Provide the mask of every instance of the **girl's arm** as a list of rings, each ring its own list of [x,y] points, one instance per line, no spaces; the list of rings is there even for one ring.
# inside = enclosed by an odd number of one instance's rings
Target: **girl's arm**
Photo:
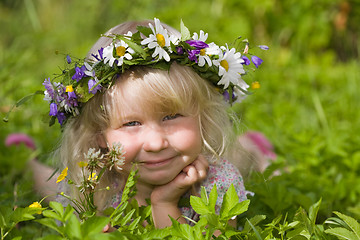
[[[178,207],[178,203],[181,196],[185,193],[196,183],[201,181],[205,179],[207,174],[208,164],[207,160],[203,156],[199,156],[193,163],[184,168],[180,174],[173,180],[169,183],[155,188],[151,194],[151,198],[152,214],[155,227],[160,228],[164,228],[172,225],[171,220],[169,217],[170,216],[181,223],[186,223],[186,220],[182,217],[182,213]]]
[[[28,165],[29,169],[33,172],[34,186],[36,192],[42,197],[48,196],[50,196],[45,199],[47,201],[51,201],[55,199],[55,195],[57,191],[56,181],[58,174],[55,174],[50,180],[49,177],[54,173],[54,169],[43,164],[39,162],[35,159],[34,159],[30,161],[29,160]]]

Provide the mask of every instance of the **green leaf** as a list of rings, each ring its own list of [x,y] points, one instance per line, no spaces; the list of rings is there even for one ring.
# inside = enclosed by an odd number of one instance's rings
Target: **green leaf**
[[[181,41],[185,41],[190,39],[191,37],[190,32],[186,26],[184,24],[182,20],[181,19],[180,25],[181,37]]]
[[[36,240],[64,240],[64,238],[58,235],[50,234],[51,235],[47,235],[39,239]]]
[[[315,226],[316,220],[317,215],[320,207],[321,203],[322,200],[320,199],[319,201],[311,206],[309,210],[309,218],[311,222],[312,225]]]
[[[140,46],[127,38],[128,37],[120,36],[119,35],[119,39],[123,40],[126,44],[136,52],[141,55],[142,58],[145,59],[146,59],[147,55],[146,51]]]
[[[218,196],[217,189],[217,187],[215,183],[209,195],[209,200],[208,209],[213,213],[215,213],[215,207]]]
[[[247,200],[243,201],[239,203],[238,203],[229,211],[228,215],[229,217],[233,217],[241,214],[247,211],[248,209],[249,203],[250,205],[250,200]]]
[[[102,232],[102,229],[108,224],[110,219],[106,217],[94,216],[84,221],[84,222],[81,226],[81,231],[82,229],[83,236],[88,236],[91,234],[98,233]]]
[[[123,217],[120,223],[121,226],[123,226],[127,224],[128,224],[128,223],[131,219],[134,213],[135,213],[135,209],[133,209]]]
[[[50,218],[41,218],[43,219],[34,220],[39,223],[56,231],[62,235],[64,235],[63,232],[63,228],[59,226],[58,225],[55,220],[56,219]]]
[[[245,233],[246,232],[248,232],[252,229],[249,228],[251,228],[249,223],[250,223],[254,226],[255,226],[262,221],[266,219],[266,216],[264,215],[257,215],[251,218],[251,219],[246,221],[244,228]]]
[[[219,216],[219,215],[212,213],[204,215],[204,217],[208,222],[211,225],[217,228],[220,227],[221,227]]]
[[[42,211],[44,212],[42,213],[44,217],[55,219],[60,221],[63,222],[63,220],[61,216],[52,210],[44,210],[46,211]]]
[[[63,218],[64,220],[65,221],[66,221],[73,215],[74,209],[70,204],[66,206]]]
[[[205,214],[210,213],[209,209],[208,208],[202,200],[201,198],[194,196],[190,196],[190,203],[195,212],[201,215]]]
[[[352,232],[344,228],[331,228],[333,229],[329,229],[325,230],[325,233],[333,235],[339,238],[339,239],[354,240],[359,240],[359,238]]]
[[[344,220],[347,225],[348,225],[355,235],[356,235],[357,239],[360,239],[360,224],[353,218],[345,215],[339,212],[334,212],[335,214],[343,220]]]
[[[239,198],[236,192],[235,188],[232,183],[229,188],[225,194],[224,197],[220,212],[220,218],[222,218],[228,216],[231,209],[234,208],[237,203],[239,203]]]
[[[21,207],[17,208],[11,213],[10,219],[15,223],[21,222],[24,221],[33,220],[35,218],[31,213],[30,215],[28,208],[19,208]],[[34,210],[35,209],[30,209],[30,212],[34,213],[39,210],[38,209]]]
[[[200,196],[201,194],[201,199],[206,206],[208,206],[209,202],[209,201],[206,190],[204,186],[201,186],[201,192]]]
[[[66,222],[65,231],[66,235],[70,237],[70,239],[79,238],[77,239],[82,239],[81,226],[79,221],[77,217],[73,214],[69,217],[67,224]]]
[[[4,220],[8,218],[6,216],[5,218],[1,211],[0,210],[0,228],[3,228],[7,226],[6,220]]]
[[[12,240],[21,240],[22,238],[22,236],[17,236],[19,237],[12,238]]]
[[[254,232],[256,237],[258,240],[262,240],[262,238],[260,234],[252,223],[248,220],[247,221],[247,222]]]
[[[153,34],[152,30],[148,27],[142,26],[137,26],[137,30],[147,37],[149,37],[150,34]]]
[[[118,206],[115,210],[110,216],[112,224],[113,225],[117,225],[120,218],[121,218],[124,211],[127,206],[128,206],[129,202],[124,202],[123,204]]]
[[[49,205],[62,219],[64,215],[64,208],[62,204],[58,202],[52,201],[50,201]]]
[[[141,216],[139,216],[133,220],[128,227],[129,230],[132,231],[136,229],[137,228],[140,221],[142,219]],[[140,224],[142,224],[141,222]]]
[[[305,240],[310,238],[310,234],[309,236],[308,233],[305,229],[304,227],[300,228],[297,228],[291,231],[288,231],[286,235],[288,239],[297,240]]]

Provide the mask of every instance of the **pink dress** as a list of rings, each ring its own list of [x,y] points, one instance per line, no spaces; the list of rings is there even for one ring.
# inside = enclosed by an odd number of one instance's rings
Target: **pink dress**
[[[218,197],[215,208],[216,212],[219,213],[223,200],[224,195],[231,184],[233,184],[238,195],[240,202],[247,199],[242,176],[236,167],[228,161],[224,159],[220,159],[216,164],[210,164],[208,173],[207,178],[199,185],[204,186],[206,190],[208,195],[216,182]],[[199,215],[187,204],[181,204],[181,202],[179,207],[183,215],[195,221],[199,221]],[[121,201],[122,191],[113,196],[111,203],[112,207],[116,208]],[[185,200],[184,202],[189,202],[190,193],[186,193],[180,201]],[[197,189],[198,195],[200,196],[201,187],[199,186]]]

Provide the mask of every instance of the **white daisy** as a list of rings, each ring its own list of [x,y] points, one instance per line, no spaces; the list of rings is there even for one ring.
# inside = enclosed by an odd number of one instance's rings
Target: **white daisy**
[[[210,56],[219,55],[221,52],[221,48],[220,50],[219,46],[214,43],[210,43],[208,48],[205,48],[200,50],[200,54],[198,56],[198,64],[201,68],[202,67],[205,65],[205,61],[210,67],[212,66],[212,62],[210,58]]]
[[[173,45],[179,45],[177,44],[181,41],[180,40],[177,36],[173,35],[170,35],[169,38],[171,43],[175,44]],[[170,52],[172,52],[171,49],[170,50],[169,48]]]
[[[193,32],[193,37],[191,37],[195,40],[199,40],[205,42],[206,42],[206,41],[208,37],[208,33],[204,33],[204,31],[202,30],[200,30],[200,35],[199,35],[195,32],[194,34]]]
[[[231,83],[235,85],[240,85],[241,74],[244,74],[245,72],[242,65],[243,61],[240,57],[242,57],[240,53],[235,51],[235,47],[229,50],[228,47],[222,47],[222,50],[219,55],[219,59],[213,60],[214,65],[219,67],[219,76],[222,76],[221,80],[218,83],[218,85],[224,85],[224,89],[228,88],[229,84]]]
[[[212,42],[213,43],[208,44],[209,46],[210,47],[206,48],[200,50],[200,54],[196,55],[198,56],[198,64],[201,68],[202,67],[205,65],[206,61],[207,63],[210,67],[212,66],[212,62],[210,58],[210,56],[214,55],[218,55],[220,54],[220,50],[219,46]],[[208,33],[206,33],[202,30],[200,30],[200,34],[198,35],[196,32],[194,33],[192,38],[195,40],[200,40],[198,41],[206,42],[206,41],[208,37]]]
[[[111,44],[103,49],[103,54],[104,62],[105,64],[109,62],[109,66],[111,66],[112,67],[115,61],[116,59],[117,61],[117,65],[120,66],[123,64],[124,58],[128,60],[132,60],[132,55],[130,55],[136,52],[131,48],[122,40],[114,44]],[[114,53],[115,51],[115,55],[114,57]]]
[[[150,27],[153,33],[154,34],[150,34],[148,38],[144,39],[141,43],[143,45],[147,45],[151,49],[155,48],[155,50],[151,57],[156,58],[154,57],[158,56],[159,60],[164,58],[165,60],[169,62],[170,61],[170,57],[166,49],[170,47],[170,38],[168,34],[166,29],[164,29],[159,20],[159,19],[155,18],[154,20],[155,24],[155,30],[154,27],[150,22],[149,25]]]

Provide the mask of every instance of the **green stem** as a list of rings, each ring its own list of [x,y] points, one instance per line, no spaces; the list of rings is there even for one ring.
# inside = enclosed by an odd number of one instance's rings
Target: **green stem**
[[[109,73],[104,77],[97,82],[90,90],[91,91],[97,86],[107,79],[109,77],[115,73],[112,71]]]

